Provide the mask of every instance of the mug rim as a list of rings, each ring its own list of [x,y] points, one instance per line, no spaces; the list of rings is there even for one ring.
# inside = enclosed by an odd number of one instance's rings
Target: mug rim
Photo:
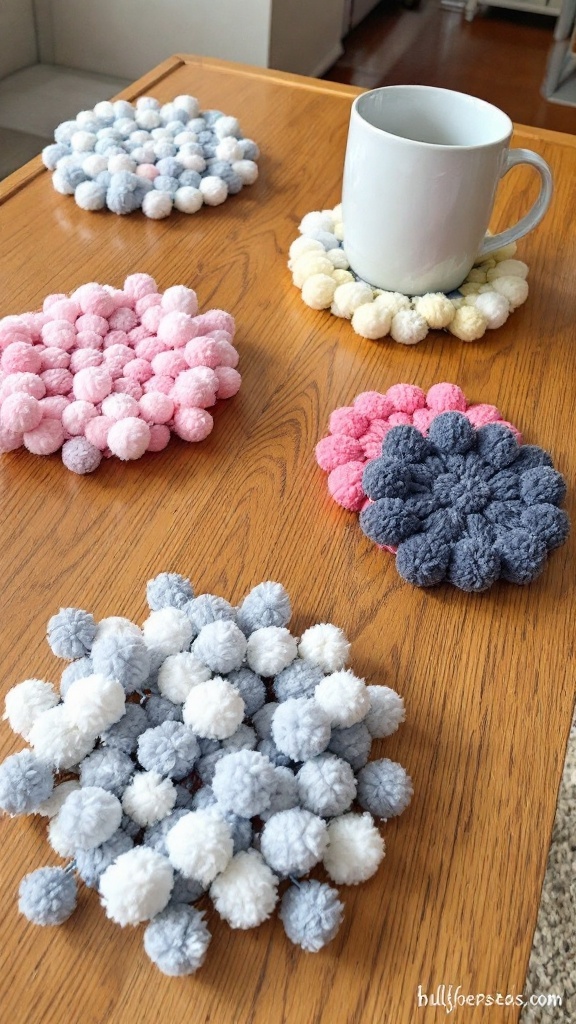
[[[502,110],[493,104],[478,97],[455,90],[420,84],[397,84],[364,91],[355,98],[352,104],[351,113],[360,119],[362,124],[378,135],[386,137],[408,145],[425,147],[430,150],[447,151],[472,151],[500,145],[512,136],[514,126],[510,117]],[[496,113],[507,122],[507,130],[501,135],[488,142],[481,142],[473,144],[458,144],[432,143],[408,138],[376,126],[363,115],[359,107],[365,98],[380,93],[391,93],[400,91],[444,94],[461,97]]]

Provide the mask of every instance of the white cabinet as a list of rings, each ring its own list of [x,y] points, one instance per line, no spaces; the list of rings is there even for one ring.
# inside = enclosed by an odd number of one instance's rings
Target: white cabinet
[[[547,14],[553,16],[558,16],[560,9],[560,4],[561,0],[529,0],[467,0],[465,7],[465,16],[467,21],[472,21],[479,6],[491,6],[540,14]]]

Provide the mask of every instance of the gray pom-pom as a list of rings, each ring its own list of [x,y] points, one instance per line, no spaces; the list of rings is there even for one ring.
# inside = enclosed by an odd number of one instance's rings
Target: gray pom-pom
[[[0,808],[10,815],[28,814],[33,812],[51,795],[53,788],[53,769],[38,759],[32,751],[27,748],[9,757],[0,765]]]
[[[193,599],[194,593],[191,582],[181,574],[164,572],[147,583],[147,599],[150,610],[155,611],[167,607],[174,607],[183,609],[187,603]]]
[[[281,584],[270,581],[266,581],[253,588],[238,608],[237,617],[238,624],[246,636],[257,629],[270,626],[286,627],[291,617],[291,606],[288,593]]]
[[[84,610],[73,608],[62,608],[60,612],[49,619],[47,630],[47,637],[50,648],[56,656],[69,660],[81,658],[90,653],[96,633],[96,624],[93,616]]]
[[[321,860],[328,842],[327,824],[319,817],[304,809],[294,808],[276,813],[269,818],[263,830],[261,838],[261,852],[272,870],[281,875],[286,875],[306,873]]]
[[[328,745],[331,735],[330,718],[314,698],[291,698],[278,705],[272,721],[272,737],[278,748],[295,761],[304,761],[324,751]]]
[[[177,809],[181,808],[192,809],[193,805],[193,794],[183,785],[176,785],[175,787],[177,796],[176,799],[175,808]]]
[[[221,815],[230,827],[233,841],[233,854],[235,855],[250,848],[253,838],[253,828],[250,819],[241,816],[232,812],[224,810],[218,804],[214,807]]]
[[[229,753],[237,752],[241,750],[254,750],[257,743],[257,736],[255,730],[246,724],[242,722],[231,736],[221,741],[221,745],[222,749]]]
[[[296,775],[300,802],[303,807],[322,817],[330,817],[342,814],[349,809],[355,797],[357,785],[355,775],[349,763],[333,754],[323,753],[317,757],[305,762]]]
[[[409,804],[413,793],[412,783],[404,768],[399,764],[388,759],[381,759],[368,763],[358,774],[358,781],[357,800],[361,807],[377,817],[388,819],[402,813]]]
[[[372,737],[364,721],[363,721],[346,728],[332,730],[330,741],[327,749],[341,758],[349,762],[354,771],[357,772],[366,765],[371,752]]]
[[[58,867],[43,867],[25,876],[20,883],[19,892],[19,911],[31,922],[38,925],[59,925],[69,918],[76,906],[77,894],[76,882],[72,873]]]
[[[94,751],[81,762],[80,769],[80,781],[82,786],[87,787],[97,786],[110,792],[120,798],[129,782],[135,767],[130,757],[119,749],[103,747]]]
[[[404,701],[400,695],[389,687],[371,685],[366,688],[371,702],[371,708],[364,720],[365,724],[373,738],[382,738],[393,734],[405,719]]]
[[[164,856],[168,856],[166,845],[166,837],[171,828],[186,814],[190,812],[184,808],[180,808],[173,811],[167,816],[155,824],[145,829],[143,840],[144,844]]]
[[[227,753],[224,749],[220,748],[217,750],[203,756],[197,761],[195,768],[202,782],[206,786],[211,786],[214,776],[215,769],[217,764]]]
[[[127,634],[107,634],[95,641],[92,648],[91,657],[95,672],[100,673],[106,677],[118,680],[128,694],[140,689],[148,678],[150,671],[150,654],[143,640],[135,635]]]
[[[245,713],[246,717],[251,717],[262,708],[266,699],[266,690],[262,679],[250,669],[246,667],[242,667],[229,673],[227,679],[237,689],[245,703]]]
[[[146,712],[143,707],[137,704],[127,703],[122,718],[101,735],[101,740],[105,746],[119,750],[126,754],[131,754],[136,750],[138,739],[141,733],[149,727],[150,722]]]
[[[194,635],[198,635],[203,627],[218,620],[231,621],[235,622],[236,612],[232,605],[224,599],[214,595],[204,594],[188,602],[184,609],[194,629]]]
[[[247,641],[243,633],[233,621],[219,619],[210,623],[203,627],[191,647],[192,652],[203,664],[208,666],[215,673],[227,673],[240,668],[246,652]]]
[[[300,697],[312,697],[316,686],[325,678],[321,668],[302,659],[297,658],[280,673],[274,679],[273,687],[276,698],[280,703],[288,699]]]
[[[190,774],[200,751],[196,737],[188,727],[176,721],[165,721],[160,725],[147,730],[138,739],[137,757],[140,763],[147,771],[158,771],[161,775],[175,779],[181,779]]]
[[[270,739],[272,736],[272,719],[279,705],[274,702],[266,702],[252,717],[252,721],[257,734],[260,739]]]
[[[78,789],[70,793],[58,813],[57,819],[59,835],[71,849],[90,849],[107,841],[119,828],[122,817],[122,810],[120,802],[113,794],[99,787],[93,786]]]
[[[64,698],[71,683],[81,678],[86,678],[95,673],[91,659],[87,656],[71,662],[63,671],[61,675],[60,688],[61,697]]]
[[[120,828],[110,839],[98,846],[88,850],[76,849],[75,856],[76,869],[83,882],[90,888],[98,888],[100,877],[107,868],[122,854],[133,848],[133,839]]]
[[[228,811],[232,811],[246,818],[250,818],[259,814],[270,806],[271,795],[275,787],[275,769],[265,756],[254,750],[240,750],[239,752],[227,754],[216,763],[212,786],[213,791],[219,805]]]
[[[280,811],[286,810],[298,807],[299,803],[298,783],[292,771],[286,767],[278,766],[275,770],[275,787],[271,796],[271,800],[269,808],[261,814],[262,820],[266,821],[274,814]]]
[[[137,823],[128,815],[123,813],[120,828],[126,835],[132,839],[139,835],[143,827]]]
[[[292,764],[291,759],[277,748],[273,740],[271,738],[265,739],[259,741],[256,748],[259,752],[263,754],[276,766],[286,767]]]
[[[180,976],[193,974],[203,963],[211,937],[204,920],[204,915],[192,907],[181,905],[169,907],[156,916],[147,927],[144,933],[144,947],[148,956],[164,974],[171,976]]]
[[[282,899],[279,914],[288,938],[307,952],[317,952],[335,937],[343,920],[344,906],[338,896],[338,891],[325,883],[314,880],[308,880],[292,886],[286,891]]]
[[[193,810],[205,809],[205,808],[216,805],[216,798],[210,785],[204,785],[193,795],[192,806]]]
[[[148,719],[148,725],[154,727],[161,725],[167,721],[171,721],[182,722],[182,706],[174,704],[169,700],[160,696],[152,695],[147,699],[145,708]]]
[[[170,900],[170,905],[183,904],[190,904],[196,902],[203,895],[205,891],[201,883],[196,880],[187,878],[177,871],[174,871],[174,882]]]

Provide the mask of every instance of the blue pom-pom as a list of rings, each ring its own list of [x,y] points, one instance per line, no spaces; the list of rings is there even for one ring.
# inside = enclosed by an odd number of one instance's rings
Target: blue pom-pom
[[[88,850],[76,849],[75,856],[76,869],[83,882],[90,888],[98,888],[100,878],[104,871],[122,854],[133,848],[133,840],[123,829],[119,829],[111,838],[99,846]]]
[[[317,952],[335,937],[343,920],[344,906],[338,896],[338,891],[325,883],[314,880],[309,880],[290,887],[285,893],[282,899],[279,914],[287,936],[295,944],[301,946],[306,952]]]
[[[203,963],[211,937],[204,920],[204,915],[192,907],[181,904],[175,906],[170,906],[155,917],[146,928],[144,935],[144,947],[148,956],[163,973],[169,976],[181,976],[193,974]]]
[[[25,749],[6,758],[0,766],[0,809],[11,815],[28,814],[34,812],[52,794],[54,779],[51,767],[39,760],[31,750]]]
[[[175,779],[182,779],[191,772],[200,752],[198,742],[192,731],[186,726],[176,721],[165,721],[158,726],[148,729],[139,736],[137,754],[140,764],[148,771],[158,772],[163,776]]]
[[[69,660],[81,658],[90,653],[96,633],[96,625],[93,615],[83,610],[75,608],[62,608],[59,613],[51,617],[48,623],[47,632],[48,643],[52,651],[56,656]]]
[[[76,907],[77,889],[73,874],[61,868],[53,867],[43,867],[29,874],[22,879],[19,889],[19,911],[32,923],[43,926],[58,925],[68,919]]]
[[[373,816],[386,819],[399,815],[409,805],[413,792],[411,780],[401,765],[388,759],[381,759],[368,763],[358,774],[357,801],[363,809],[369,811]]]

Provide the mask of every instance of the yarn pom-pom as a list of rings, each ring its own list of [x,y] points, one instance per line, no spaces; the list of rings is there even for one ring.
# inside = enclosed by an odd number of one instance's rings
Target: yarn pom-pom
[[[405,719],[405,711],[404,702],[401,696],[389,687],[383,686],[367,686],[367,692],[370,702],[370,710],[364,720],[365,724],[373,738],[382,738],[393,734]]]
[[[404,768],[399,764],[388,759],[381,759],[368,763],[358,774],[357,800],[361,807],[376,817],[387,819],[398,815],[404,811],[409,804],[413,794],[412,783]]]
[[[62,608],[60,612],[49,619],[47,630],[47,637],[50,648],[56,656],[69,660],[80,658],[90,653],[92,645],[96,632],[96,626],[94,618],[91,614],[80,609],[72,608]]]
[[[94,674],[86,678],[75,680],[67,689],[64,705],[67,720],[82,732],[95,737],[120,720],[125,710],[125,692],[120,682],[100,674]]]
[[[168,815],[175,805],[176,799],[176,791],[172,782],[155,771],[136,772],[130,785],[125,789],[122,799],[122,809],[138,824],[142,826],[152,825]]]
[[[53,774],[51,768],[27,748],[6,758],[0,766],[0,808],[9,815],[29,814],[35,811],[51,795],[53,788]]]
[[[97,786],[81,787],[68,795],[56,818],[58,833],[62,841],[67,846],[70,856],[77,849],[87,850],[100,845],[108,840],[117,830],[121,822],[122,812],[120,801],[111,793]]]
[[[257,816],[269,808],[276,783],[275,768],[264,755],[254,750],[243,749],[236,752],[227,754],[216,764],[212,788],[219,805],[224,811],[232,811],[245,818]]]
[[[303,764],[296,776],[299,798],[302,807],[322,817],[331,817],[342,814],[349,809],[356,795],[356,780],[350,763],[330,753],[323,753]]]
[[[193,633],[193,629],[185,612],[179,608],[169,606],[152,612],[143,624],[142,631],[148,647],[157,649],[165,656],[183,651],[189,646]]]
[[[178,722],[166,721],[159,726],[147,730],[141,734],[138,741],[137,754],[140,764],[149,772],[156,772],[163,776],[179,780],[190,774],[200,751],[196,738],[190,729]]]
[[[158,675],[158,687],[162,696],[177,704],[184,704],[192,688],[200,683],[205,682],[211,678],[211,672],[209,668],[200,662],[196,656],[189,652],[182,652],[167,657],[161,666]]]
[[[288,666],[297,657],[297,642],[286,627],[272,626],[266,626],[255,630],[249,637],[246,650],[246,657],[249,667],[258,674],[265,677],[275,676]]]
[[[139,735],[149,726],[149,720],[144,708],[137,704],[127,703],[125,707],[125,712],[120,720],[101,735],[102,742],[108,747],[117,749],[127,754],[133,753],[136,749]]]
[[[62,450],[62,461],[66,468],[79,475],[85,475],[96,470],[100,464],[102,457],[101,451],[84,437],[75,437],[63,443]]]
[[[350,813],[334,819],[328,825],[328,845],[323,858],[323,862],[330,878],[338,884],[355,885],[365,881],[376,872],[385,854],[384,842],[369,813],[361,814]]]
[[[331,732],[330,718],[314,698],[290,698],[278,706],[274,713],[271,728],[271,735],[278,749],[295,761],[304,761],[323,752],[329,744]]]
[[[107,916],[121,926],[135,925],[152,918],[166,907],[169,900],[173,884],[173,870],[167,858],[144,846],[138,846],[122,854],[105,870],[100,879],[99,889],[102,903]]]
[[[270,817],[264,827],[261,838],[261,851],[269,866],[280,875],[300,874],[305,873],[321,860],[328,842],[326,823],[319,816],[300,808],[293,808],[288,810],[278,812]]]
[[[195,973],[204,961],[211,938],[202,913],[192,907],[184,905],[169,906],[155,917],[147,927],[144,933],[144,948],[149,958],[163,974],[174,977],[189,975]]]
[[[353,330],[359,335],[370,340],[378,340],[386,336],[390,330],[392,319],[389,310],[379,306],[376,302],[369,301],[361,304],[354,311],[351,318]],[[341,285],[342,289],[350,286]]]
[[[38,806],[36,812],[50,818],[56,815],[70,793],[80,788],[80,784],[76,779],[72,779],[55,786],[49,797]]]
[[[320,623],[308,628],[302,635],[298,648],[299,657],[328,673],[336,672],[344,668],[350,651],[350,645],[343,631],[338,627],[329,623]]]
[[[194,598],[194,592],[191,582],[185,577],[177,573],[164,572],[158,575],[147,583],[146,592],[148,605],[153,612],[166,607],[184,608],[186,604]]]
[[[31,728],[38,716],[43,712],[54,706],[59,702],[59,698],[52,684],[38,679],[28,679],[10,689],[6,695],[4,719],[7,719],[13,731],[28,741]]]
[[[330,719],[331,726],[341,728],[352,726],[364,718],[370,709],[370,700],[364,680],[359,678],[350,670],[343,670],[332,673],[324,678],[316,688],[314,694],[316,702],[321,706]]]
[[[292,885],[285,893],[281,902],[279,915],[288,938],[307,952],[318,952],[336,936],[343,918],[344,906],[338,897],[338,892],[333,887],[315,880],[311,880]]]
[[[20,883],[18,910],[33,924],[48,926],[61,924],[70,917],[76,907],[77,897],[77,887],[73,874],[61,868],[53,867],[43,867],[25,876]]]
[[[276,676],[273,683],[274,694],[279,702],[298,697],[313,697],[316,686],[321,682],[324,677],[321,667],[301,658],[297,658]]]
[[[184,815],[168,833],[166,843],[170,862],[187,878],[195,879],[205,886],[209,885],[220,872],[224,871],[233,855],[233,841],[230,827],[226,821],[212,809],[194,811]]]
[[[210,895],[218,913],[232,928],[245,929],[256,927],[269,918],[277,902],[278,879],[256,850],[249,850],[235,855],[224,870],[213,882],[210,889]]]
[[[232,605],[224,599],[211,594],[203,594],[188,602],[185,610],[193,626],[194,631],[197,635],[207,625],[219,620],[236,622],[236,612]]]
[[[80,779],[82,787],[89,787],[96,786],[111,792],[117,797],[121,797],[134,772],[134,764],[128,755],[117,749],[103,747],[95,750],[83,760],[80,766]]]
[[[244,659],[247,647],[245,635],[234,621],[218,619],[203,626],[192,646],[192,651],[199,661],[208,666],[213,672],[224,673],[240,668]]]
[[[192,688],[185,702],[183,713],[184,722],[199,736],[204,738],[222,740],[232,735],[240,724],[244,716],[244,703],[239,693],[229,681],[218,676],[206,682],[198,684]]]
[[[127,417],[116,422],[110,427],[107,437],[107,445],[111,452],[124,461],[139,459],[147,449],[150,442],[150,428],[144,420],[136,417]]]
[[[462,341],[469,342],[480,339],[484,334],[488,323],[486,316],[475,306],[464,305],[457,309],[453,318],[447,329]]]
[[[342,729],[333,729],[328,746],[329,751],[349,762],[355,773],[367,763],[371,750],[372,738],[364,720],[352,726]]]
[[[244,702],[245,708],[245,715],[250,718],[261,709],[265,702],[266,698],[266,689],[260,677],[250,669],[246,667],[241,668],[228,674],[228,680],[238,692]]]
[[[30,731],[29,741],[39,759],[59,769],[68,769],[81,761],[94,747],[95,735],[82,731],[70,721],[64,704],[59,704],[42,713],[35,721]]]
[[[109,679],[117,680],[122,686],[127,695],[141,688],[150,674],[150,654],[141,635],[125,634],[108,634],[96,638],[92,647],[91,656],[94,672],[104,676]]]
[[[244,599],[238,609],[237,617],[238,625],[247,636],[258,629],[271,626],[282,627],[287,626],[291,616],[291,607],[289,595],[281,584],[271,581],[267,581],[255,586]]]
[[[83,882],[90,888],[98,888],[101,875],[120,855],[132,849],[134,845],[133,840],[120,828],[110,839],[98,846],[87,850],[77,849],[74,855],[76,870]]]

